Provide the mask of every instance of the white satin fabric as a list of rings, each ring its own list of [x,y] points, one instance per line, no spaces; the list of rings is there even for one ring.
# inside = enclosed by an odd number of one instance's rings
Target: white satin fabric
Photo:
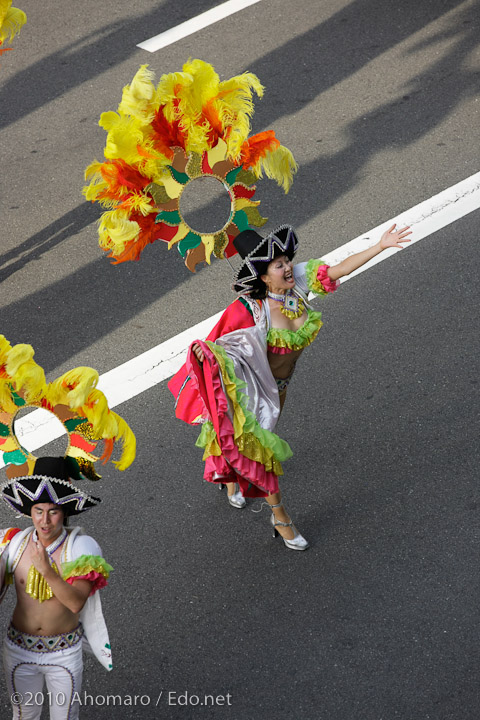
[[[223,347],[228,357],[232,360],[236,377],[246,383],[245,393],[248,399],[247,408],[254,413],[259,424],[262,428],[273,431],[277,423],[280,412],[280,406],[277,386],[268,362],[266,337],[267,333],[267,318],[265,308],[266,303],[262,303],[262,309],[256,302],[246,298],[254,314],[255,326],[236,330],[218,338],[215,343]]]

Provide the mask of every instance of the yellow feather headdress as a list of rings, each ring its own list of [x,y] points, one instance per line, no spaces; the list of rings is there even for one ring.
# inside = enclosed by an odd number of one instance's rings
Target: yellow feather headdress
[[[11,6],[13,0],[0,0],[0,46],[4,43],[5,39],[12,41],[15,35],[19,34],[21,28],[26,22],[27,18],[25,13],[21,10]],[[0,47],[0,54],[12,48],[5,48],[3,49]]]
[[[55,415],[63,425],[68,436],[68,446],[65,456],[79,475],[94,480],[99,479],[93,464],[100,459],[105,463],[110,459],[115,443],[120,443],[122,449],[120,459],[113,462],[120,471],[125,469],[134,461],[136,444],[133,432],[121,417],[109,409],[106,397],[96,386],[99,377],[97,371],[88,367],[78,367],[67,372],[51,383],[47,383],[43,369],[33,360],[34,350],[30,345],[20,344],[13,346],[0,334],[0,451],[3,455],[7,477],[11,479],[32,474],[37,458],[22,446],[15,434],[14,423],[20,409],[28,406],[45,409]],[[104,452],[101,458],[93,454],[99,441],[104,441]]]
[[[205,260],[210,264],[211,254],[221,259],[237,253],[232,242],[239,232],[253,225],[260,226],[267,222],[258,211],[259,201],[254,201],[255,183],[264,174],[288,191],[297,168],[292,153],[280,143],[271,129],[249,137],[254,109],[253,94],[262,97],[264,89],[256,75],[247,72],[222,82],[212,65],[198,59],[187,61],[182,71],[163,75],[155,87],[153,74],[145,64],[139,69],[130,85],[125,86],[117,112],[110,111],[102,114],[99,123],[107,132],[104,162],[94,161],[86,170],[87,185],[83,190],[86,199],[106,207],[99,226],[99,245],[118,263],[137,259],[148,244],[158,240],[177,246],[188,268],[194,271],[196,263]],[[230,212],[221,228],[211,232],[201,232],[189,226],[182,212],[181,200],[184,189],[198,178],[214,178],[222,184],[230,198]]]

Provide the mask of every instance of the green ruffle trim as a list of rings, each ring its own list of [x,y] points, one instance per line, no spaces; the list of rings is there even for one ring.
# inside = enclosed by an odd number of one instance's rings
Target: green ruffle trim
[[[214,447],[217,439],[217,435],[211,422],[212,421],[207,421],[202,424],[200,433],[196,441],[195,446],[205,450],[208,448],[208,455],[214,454],[217,455],[222,454],[218,445],[218,452],[214,452]]]
[[[100,556],[86,555],[82,555],[74,560],[62,564],[62,578],[65,580],[69,578],[87,575],[90,572],[97,572],[107,579],[108,579],[110,572],[114,569]]]
[[[317,278],[318,268],[322,265],[327,265],[326,261],[319,259],[310,259],[307,263],[305,269],[307,284],[310,291],[318,295],[327,295],[327,292],[321,283]]]
[[[287,348],[292,351],[303,349],[313,342],[323,324],[321,317],[322,313],[307,309],[307,320],[298,330],[294,331],[282,328],[270,328],[267,334],[267,342],[269,346]]]
[[[245,417],[241,431],[242,436],[253,436],[261,446],[272,454],[274,459],[280,463],[290,458],[293,454],[289,444],[274,433],[261,427],[252,411],[247,410],[248,398],[244,391],[247,385],[236,377],[233,362],[228,356],[223,348],[211,342],[207,342],[212,351],[219,361],[220,367],[223,364],[230,380],[235,386],[236,401]],[[208,455],[221,453],[214,450],[215,446],[219,449],[216,433],[211,422],[207,421],[202,426],[196,445],[208,451]],[[235,442],[241,451],[242,447],[241,438],[236,436]]]

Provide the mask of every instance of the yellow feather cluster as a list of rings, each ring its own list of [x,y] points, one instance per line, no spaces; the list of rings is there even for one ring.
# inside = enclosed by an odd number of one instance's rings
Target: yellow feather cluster
[[[136,449],[136,439],[134,434],[128,424],[119,416],[115,413],[111,411],[110,414],[116,420],[116,429],[115,440],[122,443],[123,449],[120,460],[112,462],[118,470],[122,471],[129,467],[135,459]]]
[[[26,14],[21,10],[10,6],[12,1],[13,0],[0,0],[0,45],[7,39],[12,40],[20,31],[21,27],[25,24],[27,19]]]
[[[87,367],[77,367],[63,375],[49,385],[46,392],[46,400],[53,405],[64,404],[80,416],[84,416],[92,426],[94,436],[103,439],[113,439],[122,443],[122,452],[120,460],[114,463],[120,470],[126,469],[133,461],[135,457],[136,443],[135,436],[125,421],[118,415],[109,409],[107,399],[103,393],[96,388],[99,376],[95,369]]]
[[[127,243],[138,235],[140,228],[137,222],[128,219],[128,211],[115,209],[110,212],[103,214],[99,226],[99,246],[107,250],[114,246],[117,252],[122,252]]]
[[[96,388],[99,376],[95,369],[87,367],[78,367],[73,369],[47,385],[43,369],[33,360],[34,350],[30,345],[19,344],[12,347],[3,335],[0,335],[0,411],[11,415],[15,414],[18,408],[14,401],[14,393],[21,393],[27,404],[41,406],[44,400],[50,408],[64,404],[80,417],[85,417],[92,426],[93,435],[97,438],[121,443],[122,449],[120,460],[113,463],[121,470],[126,469],[133,461],[135,457],[136,443],[135,436],[125,421],[118,415],[109,409],[107,399],[103,393]]]
[[[99,377],[98,372],[92,368],[88,367],[78,367],[65,373],[49,385],[48,394],[48,400],[52,405],[65,404],[74,409],[81,407],[87,400],[90,394],[96,387]]]
[[[290,150],[284,146],[280,145],[276,150],[267,154],[250,168],[258,178],[262,177],[264,172],[268,178],[276,180],[287,193],[293,180],[293,176],[297,169],[297,164]]]
[[[212,66],[196,58],[184,64],[183,71],[163,75],[155,88],[154,74],[146,65],[140,66],[130,85],[124,86],[121,101],[116,112],[110,111],[102,113],[98,124],[108,132],[104,154],[106,160],[121,159],[134,167],[155,183],[161,184],[166,167],[172,160],[153,147],[154,132],[152,122],[160,107],[165,118],[170,124],[178,122],[185,135],[185,151],[202,153],[215,145],[218,140],[210,138],[211,126],[202,116],[203,110],[209,106],[218,117],[227,147],[227,157],[235,161],[239,155],[242,143],[246,141],[251,130],[250,119],[254,109],[253,92],[262,97],[264,88],[253,73],[245,73],[222,82]],[[83,189],[86,200],[97,200],[105,207],[112,208],[112,200],[100,196],[109,186],[100,173],[101,163],[95,161],[86,169],[85,176],[91,183]]]
[[[9,413],[15,412],[17,408],[13,399],[13,393],[21,393],[27,402],[37,402],[43,395],[46,388],[45,374],[42,368],[33,360],[34,351],[31,345],[19,344],[12,347],[3,335],[0,335],[0,410]]]
[[[148,70],[146,65],[143,65],[134,77],[131,84],[127,85],[123,88],[122,99],[118,107],[119,115],[129,115],[138,119],[146,124],[150,123],[154,116],[154,101],[155,91],[154,82],[155,76],[153,71]]]
[[[155,216],[167,201],[172,201],[168,211],[180,209],[173,201],[177,200],[184,185],[197,176],[191,176],[192,166],[198,172],[202,154],[207,152],[210,169],[215,174],[214,166],[217,162],[224,174],[226,165],[241,166],[259,179],[264,175],[276,181],[287,193],[297,168],[292,152],[278,143],[272,130],[250,137],[255,94],[262,98],[264,89],[256,75],[246,72],[221,82],[213,66],[199,59],[191,59],[183,65],[182,71],[162,75],[156,87],[154,74],[145,64],[140,67],[130,84],[125,86],[117,110],[102,113],[98,124],[107,132],[103,163],[95,161],[86,168],[85,177],[88,183],[82,190],[87,200],[99,203],[105,210],[99,225],[99,245],[118,262],[136,259],[146,246],[158,239],[168,239],[169,247],[183,239],[187,231],[185,225],[174,238],[162,236],[162,229],[155,230]],[[215,241],[203,239],[205,259],[209,262]],[[150,189],[156,185],[157,196]],[[247,216],[248,221],[255,225],[254,219]],[[193,157],[197,164],[189,162]],[[164,192],[158,195],[158,187]],[[167,199],[160,202],[158,197]]]

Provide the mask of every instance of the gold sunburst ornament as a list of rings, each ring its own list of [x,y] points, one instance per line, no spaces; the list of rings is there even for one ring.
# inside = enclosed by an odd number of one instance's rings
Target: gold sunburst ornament
[[[210,263],[212,254],[219,259],[236,254],[233,242],[238,233],[251,226],[262,226],[266,221],[258,211],[259,201],[253,200],[257,182],[264,174],[288,191],[297,167],[291,152],[280,144],[273,131],[269,130],[249,137],[253,110],[253,92],[262,97],[264,88],[253,73],[246,73],[221,82],[212,65],[197,59],[188,61],[180,72],[163,75],[156,87],[153,74],[144,64],[125,88],[117,112],[103,112],[99,124],[108,132],[103,163],[95,161],[86,169],[86,179],[90,181],[83,191],[87,200],[99,202],[106,210],[100,219],[99,244],[116,263],[138,259],[145,246],[157,240],[166,242],[169,248],[176,245],[188,268],[194,272],[197,263],[205,260]],[[188,224],[182,206],[183,193],[200,179],[213,178],[223,186],[229,197],[230,211],[221,228],[201,233]]]

